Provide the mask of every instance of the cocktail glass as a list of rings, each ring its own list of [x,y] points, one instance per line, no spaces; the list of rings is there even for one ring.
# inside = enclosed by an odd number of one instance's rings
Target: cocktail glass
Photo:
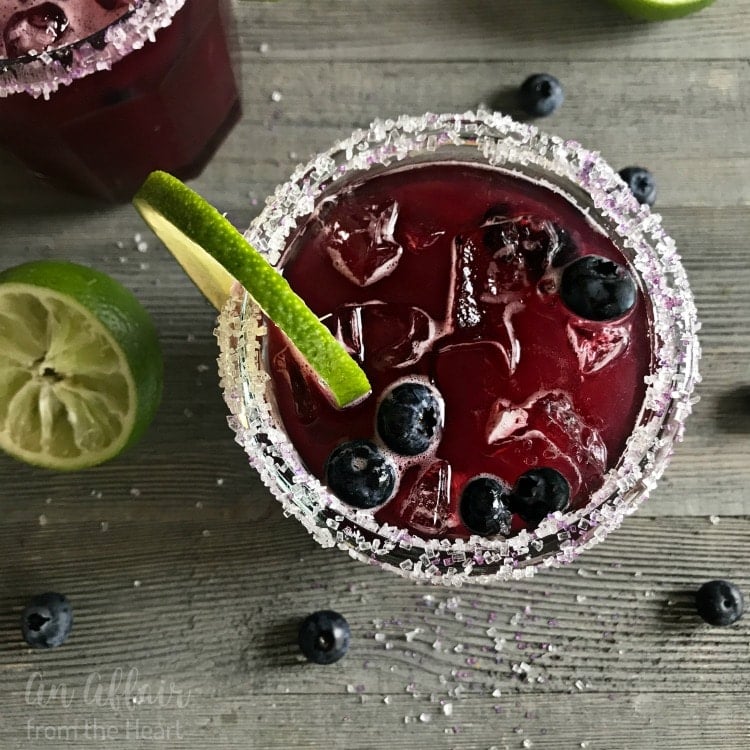
[[[551,514],[534,529],[525,529],[507,538],[472,537],[468,539],[423,538],[403,528],[378,523],[371,511],[351,508],[307,470],[280,420],[266,360],[267,323],[253,302],[239,287],[220,315],[217,334],[220,347],[219,370],[231,426],[265,485],[282,504],[285,515],[296,517],[323,547],[339,547],[355,558],[415,579],[454,585],[470,579],[482,582],[530,577],[536,570],[569,563],[612,531],[647,498],[665,469],[694,402],[693,391],[698,379],[698,324],[692,295],[673,240],[665,233],[659,216],[637,202],[613,170],[597,155],[573,141],[564,141],[495,112],[464,113],[379,120],[297,168],[289,181],[280,186],[245,235],[273,264],[282,264],[289,240],[323,196],[329,196],[367,174],[392,168],[438,162],[485,165],[554,189],[582,211],[611,238],[630,265],[648,299],[652,362],[645,384],[645,398],[624,451],[582,508]]]
[[[163,169],[187,179],[199,174],[240,115],[240,105],[222,18],[226,10],[224,0],[140,0],[122,16],[94,34],[61,47],[0,60],[0,145],[14,154],[38,176],[62,188],[112,201],[129,200],[151,170]],[[82,0],[68,0],[61,7],[71,15]]]

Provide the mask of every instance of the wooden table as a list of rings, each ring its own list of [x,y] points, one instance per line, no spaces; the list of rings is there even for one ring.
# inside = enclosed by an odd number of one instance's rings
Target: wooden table
[[[392,748],[667,750],[750,748],[750,616],[729,629],[711,629],[695,617],[691,595],[704,580],[732,578],[750,595],[750,269],[748,239],[750,235],[750,8],[747,0],[723,0],[692,18],[653,26],[630,21],[599,0],[235,0],[245,116],[195,186],[242,227],[257,213],[264,197],[298,161],[375,116],[470,109],[483,102],[503,105],[526,74],[549,70],[565,83],[566,103],[544,127],[597,148],[613,165],[646,164],[659,181],[658,209],[681,249],[703,318],[703,386],[687,435],[657,493],[637,515],[576,565],[519,584],[449,590],[420,587],[318,547],[267,495],[227,427],[215,369],[214,313],[128,206],[103,210],[40,187],[7,157],[0,160],[0,239],[5,267],[29,258],[61,257],[97,266],[131,287],[151,312],[160,333],[166,368],[164,400],[154,425],[136,448],[106,466],[61,476],[0,459],[0,748]],[[32,651],[21,641],[17,619],[27,597],[45,590],[64,591],[74,602],[76,625],[68,645],[51,652]],[[348,617],[355,635],[349,657],[326,669],[301,662],[294,630],[305,613],[333,607]],[[138,252],[139,233],[149,246]]]

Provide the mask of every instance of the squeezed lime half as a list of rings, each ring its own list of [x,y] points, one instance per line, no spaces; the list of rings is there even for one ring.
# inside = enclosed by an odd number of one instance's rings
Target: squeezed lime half
[[[371,390],[365,373],[334,336],[291,288],[288,283],[217,209],[175,177],[163,172],[153,172],[134,197],[134,205],[145,221],[171,252],[196,285],[219,311],[231,295],[231,287],[235,279],[243,286],[268,318],[280,328],[329,390],[335,403],[342,408],[366,396]]]
[[[157,334],[149,316],[132,293],[106,274],[75,263],[47,260],[28,263],[0,272],[0,448],[25,463],[58,470],[74,470],[94,466],[115,457],[139,438],[151,422],[160,401],[163,377],[163,364]]]

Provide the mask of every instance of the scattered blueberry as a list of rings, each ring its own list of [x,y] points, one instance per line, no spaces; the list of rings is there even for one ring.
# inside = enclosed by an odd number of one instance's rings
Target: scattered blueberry
[[[382,504],[392,496],[396,481],[396,471],[391,461],[387,459],[373,442],[366,440],[354,440],[340,444],[331,452],[325,467],[326,481],[333,492],[342,500],[358,508],[372,508]]]
[[[735,622],[742,616],[744,604],[742,593],[736,585],[726,580],[713,580],[705,583],[700,587],[696,595],[696,606],[699,616],[709,624],[717,626],[728,626]]]
[[[490,536],[498,534],[509,535],[512,515],[506,504],[509,492],[509,488],[496,479],[488,476],[480,476],[471,480],[464,488],[461,496],[460,507],[460,513],[464,523],[472,532],[485,536]]]
[[[634,306],[636,299],[636,286],[630,273],[625,267],[602,257],[593,255],[586,255],[573,262],[564,269],[561,280],[560,293],[564,304],[574,313],[585,319],[595,321],[606,321],[618,318],[626,313]]]
[[[644,168],[635,166],[631,166],[620,170],[619,175],[628,186],[639,203],[651,206],[654,204],[656,197],[656,184],[655,179],[651,172]]]
[[[570,487],[564,476],[554,469],[546,467],[540,467],[528,471],[519,477],[508,499],[509,507],[531,526],[535,527],[548,515],[556,511],[563,511],[567,509],[570,499]]]
[[[73,623],[72,611],[68,598],[58,593],[49,592],[32,598],[22,613],[21,627],[24,640],[30,645],[37,648],[54,648],[62,645],[67,639],[71,631]]]
[[[343,657],[348,651],[351,633],[349,624],[343,616],[333,610],[321,610],[310,614],[300,625],[298,636],[299,647],[306,658],[313,663],[326,665],[334,663]]]
[[[552,114],[562,105],[564,98],[564,92],[559,80],[551,75],[543,73],[529,76],[522,84],[519,90],[519,103],[524,112],[533,117],[544,117]]]
[[[392,450],[401,455],[413,456],[422,453],[429,448],[435,439],[439,429],[441,420],[440,405],[433,389],[423,384],[414,382],[406,382],[397,386],[387,393],[378,407],[377,420],[378,433],[385,444]]]

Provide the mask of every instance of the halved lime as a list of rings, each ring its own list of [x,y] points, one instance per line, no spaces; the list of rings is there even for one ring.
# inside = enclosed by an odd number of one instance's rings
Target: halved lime
[[[335,402],[342,407],[360,399],[371,390],[365,374],[357,363],[293,290],[282,276],[234,227],[226,218],[200,196],[176,178],[164,172],[153,172],[134,197],[134,205],[147,223],[175,257],[196,285],[219,311],[229,298],[234,279],[240,282],[268,318],[281,329],[330,391]]]
[[[715,0],[609,0],[614,4],[621,8],[631,15],[637,18],[656,21],[672,19],[682,17],[702,9],[713,3]]]
[[[163,366],[157,335],[148,313],[128,290],[109,276],[87,267],[63,261],[46,260],[27,263],[0,272],[0,448],[19,460],[51,469],[72,470],[94,466],[114,457],[139,438],[153,418],[161,398]]]

